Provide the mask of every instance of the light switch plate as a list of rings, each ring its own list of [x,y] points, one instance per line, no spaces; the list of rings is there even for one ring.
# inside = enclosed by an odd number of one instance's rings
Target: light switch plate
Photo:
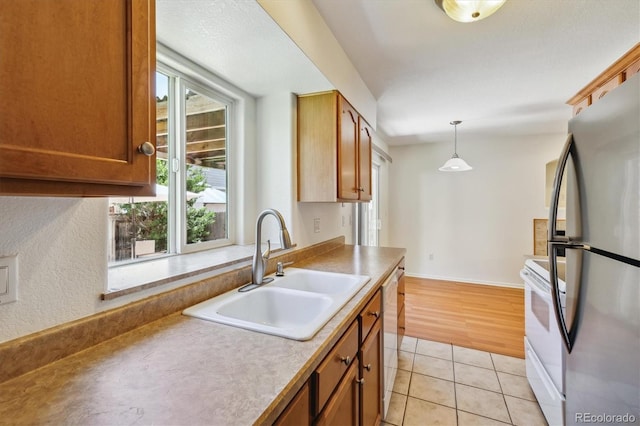
[[[16,301],[17,299],[17,256],[0,257],[0,305]]]
[[[0,295],[7,293],[8,293],[9,268],[5,266],[0,266]]]

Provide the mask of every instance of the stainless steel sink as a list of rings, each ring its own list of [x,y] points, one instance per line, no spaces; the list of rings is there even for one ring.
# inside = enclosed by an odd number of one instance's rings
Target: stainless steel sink
[[[309,340],[371,279],[367,276],[344,274],[293,268],[288,268],[284,277],[274,277],[274,281],[247,292],[230,291],[184,310],[183,314],[206,320],[297,340]]]

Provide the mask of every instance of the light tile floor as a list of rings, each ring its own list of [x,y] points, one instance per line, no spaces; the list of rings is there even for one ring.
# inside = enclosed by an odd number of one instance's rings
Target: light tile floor
[[[513,425],[534,426],[547,424],[526,378],[525,363],[522,359],[409,337],[404,337],[399,359],[399,366],[388,415],[382,425],[408,426],[443,425]]]

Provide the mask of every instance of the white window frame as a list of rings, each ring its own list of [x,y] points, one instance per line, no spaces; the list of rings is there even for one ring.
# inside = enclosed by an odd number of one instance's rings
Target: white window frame
[[[176,203],[173,211],[178,219],[173,221],[176,225],[176,253],[190,253],[233,244],[233,203],[230,196],[230,179],[231,173],[229,169],[233,163],[234,140],[235,112],[234,101],[210,86],[201,84],[176,72],[175,99],[183,99],[187,88],[192,89],[199,93],[224,103],[227,107],[225,123],[226,129],[226,156],[227,214],[227,238],[193,244],[186,244],[186,212],[183,208],[186,204],[186,188],[184,192],[186,177],[186,145],[182,139],[186,133],[186,120],[182,119],[186,116],[186,106],[185,102],[180,102],[179,108],[180,126],[175,126],[174,143],[174,155],[170,159],[177,162],[180,166],[174,177],[174,186]]]

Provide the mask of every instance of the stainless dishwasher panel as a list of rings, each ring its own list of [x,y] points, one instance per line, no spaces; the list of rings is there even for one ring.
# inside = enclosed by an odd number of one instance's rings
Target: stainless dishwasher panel
[[[397,370],[398,366],[398,361],[397,318],[397,298],[399,270],[396,268],[389,278],[385,282],[382,287],[383,335],[383,364],[384,368],[383,377],[383,391],[382,395],[383,403],[383,420],[386,416],[388,411]]]

